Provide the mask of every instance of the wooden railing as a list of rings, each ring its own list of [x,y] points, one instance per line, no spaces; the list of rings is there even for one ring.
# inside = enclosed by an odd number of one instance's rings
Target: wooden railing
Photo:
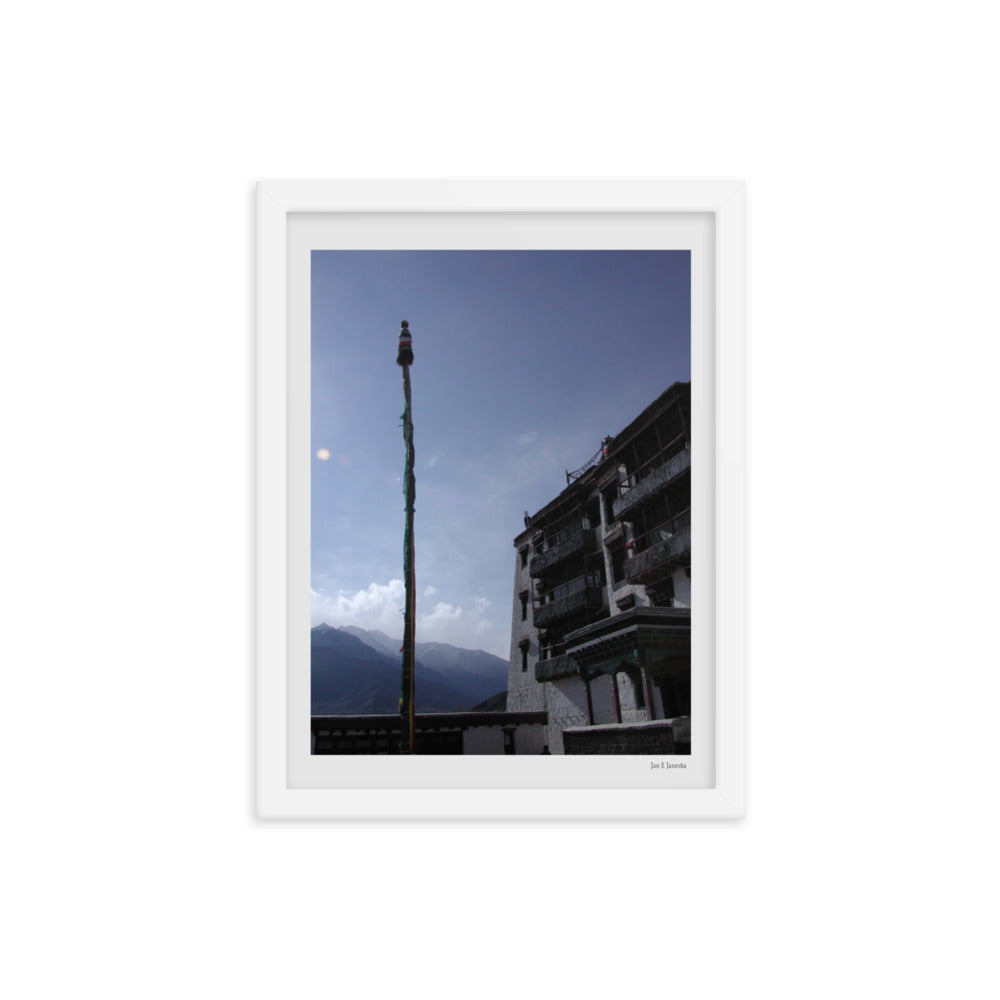
[[[691,460],[691,449],[685,449],[651,471],[630,488],[622,487],[622,495],[612,501],[613,519],[618,520],[649,497],[662,490],[672,481],[690,468]]]
[[[594,529],[585,529],[581,524],[569,530],[568,536],[556,545],[551,547],[545,551],[534,554],[530,560],[529,575],[533,577],[539,577],[576,553],[584,550],[593,549],[596,545]]]

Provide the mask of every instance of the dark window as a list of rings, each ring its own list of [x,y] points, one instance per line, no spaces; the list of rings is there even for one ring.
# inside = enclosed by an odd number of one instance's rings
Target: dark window
[[[690,672],[685,672],[658,678],[656,683],[661,693],[666,718],[690,714]]]
[[[675,594],[674,582],[672,577],[667,577],[662,583],[662,596],[666,607],[672,607],[674,602]]]
[[[519,549],[520,559],[520,564],[523,569],[527,566],[528,556],[529,549],[527,545]]]
[[[617,545],[610,550],[613,576],[613,581],[617,583],[625,578],[625,550],[623,545]]]
[[[617,482],[616,481],[602,491],[602,497],[604,509],[605,522],[609,527],[613,524],[615,520],[613,512],[613,500],[617,498],[618,492]]]
[[[521,666],[522,672],[527,672],[528,656],[528,652],[529,644],[528,640],[523,640],[518,644],[521,652]]]
[[[417,733],[417,753],[425,755],[460,755],[464,752],[462,732],[447,731],[447,732]]]
[[[634,593],[629,593],[616,600],[616,604],[620,612],[636,607],[636,598]]]
[[[521,620],[524,621],[527,619],[527,609],[529,593],[527,590],[520,593],[521,609]]]
[[[515,751],[514,738],[514,731],[506,728],[503,733],[504,745],[504,755],[514,755]]]

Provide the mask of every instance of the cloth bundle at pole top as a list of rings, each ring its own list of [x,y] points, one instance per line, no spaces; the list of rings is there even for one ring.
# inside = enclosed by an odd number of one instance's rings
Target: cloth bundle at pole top
[[[399,336],[397,363],[402,366],[407,366],[413,363],[414,358],[412,348],[412,339],[408,327],[408,321],[401,321],[401,328]]]

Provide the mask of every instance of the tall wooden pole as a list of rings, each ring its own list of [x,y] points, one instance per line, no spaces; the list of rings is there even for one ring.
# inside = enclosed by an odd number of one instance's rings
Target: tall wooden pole
[[[415,588],[413,527],[415,491],[413,433],[409,366],[413,360],[412,341],[407,321],[401,322],[397,363],[401,366],[405,404],[403,419],[403,433],[405,445],[404,495],[405,499],[404,558],[405,605],[404,612],[404,631],[402,653],[402,675],[400,705],[401,724],[400,739],[400,754],[415,754],[414,669]]]

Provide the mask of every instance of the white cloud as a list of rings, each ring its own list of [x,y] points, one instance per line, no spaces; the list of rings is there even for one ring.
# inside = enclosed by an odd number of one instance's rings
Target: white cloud
[[[419,624],[426,628],[435,629],[439,626],[459,619],[463,612],[461,606],[456,606],[443,602],[438,602],[430,614],[421,616]]]
[[[538,439],[538,433],[532,430],[530,430],[518,436],[515,440],[517,445],[521,447],[527,447],[535,443]]]
[[[367,588],[351,594],[341,590],[337,595],[328,595],[320,591],[312,590],[312,624],[323,622],[336,626],[355,625],[364,628],[385,631],[391,636],[402,635],[402,613],[405,601],[404,581],[394,578],[384,585],[373,583]]]
[[[313,589],[312,594],[312,624],[327,623],[336,627],[351,625],[384,632],[394,639],[402,637],[405,590],[402,579],[394,579],[385,584],[372,583],[366,588],[353,592],[341,591],[334,595]],[[418,642],[442,642],[466,648],[486,649],[506,659],[507,653],[507,640],[503,630],[487,614],[493,603],[484,596],[478,596],[465,603],[438,600],[430,611],[423,612],[418,604],[416,636]],[[429,584],[423,591],[423,598],[429,599],[438,595],[438,589]]]

